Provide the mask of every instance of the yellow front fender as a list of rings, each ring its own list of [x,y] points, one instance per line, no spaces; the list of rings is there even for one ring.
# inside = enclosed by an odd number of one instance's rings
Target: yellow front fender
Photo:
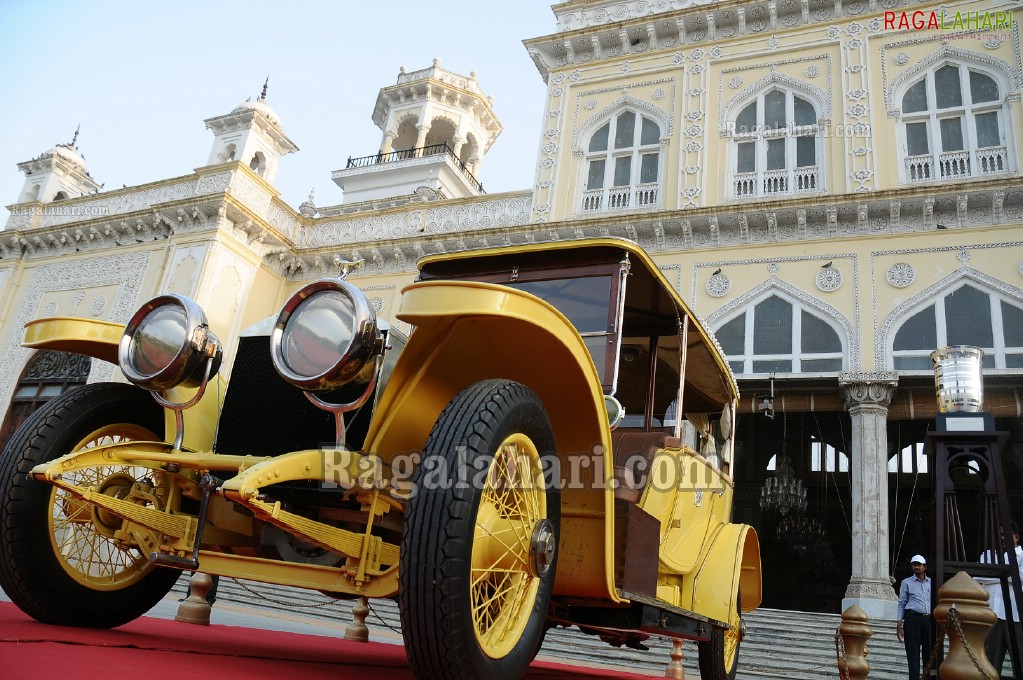
[[[751,526],[743,524],[721,524],[708,540],[709,546],[697,568],[683,579],[682,606],[705,616],[721,621],[727,621],[736,609],[736,596],[741,593],[740,611],[751,611],[760,605],[762,598],[762,584],[759,540],[755,531]]]
[[[366,450],[391,463],[397,454],[421,451],[443,408],[464,388],[483,379],[504,378],[521,382],[534,390],[545,404],[555,436],[564,480],[570,465],[583,460],[590,464],[580,488],[565,487],[562,491],[561,539],[555,593],[618,600],[613,581],[613,497],[602,482],[612,478],[612,461],[602,453],[609,450],[609,427],[599,378],[589,353],[577,331],[559,311],[539,298],[506,286],[464,281],[430,281],[407,286],[397,318],[415,326],[379,401],[366,439]]]
[[[30,321],[25,326],[25,338],[22,345],[30,349],[62,351],[93,357],[116,365],[118,361],[118,347],[125,325],[107,321],[70,317],[50,317]],[[220,406],[226,393],[226,382],[218,375],[209,385],[203,398],[194,406],[184,412],[185,434],[182,447],[190,451],[207,450],[212,447]],[[191,398],[195,391],[177,388],[170,391],[169,400],[176,402],[184,402]],[[172,441],[175,430],[175,420],[173,411],[165,410],[165,437]]]

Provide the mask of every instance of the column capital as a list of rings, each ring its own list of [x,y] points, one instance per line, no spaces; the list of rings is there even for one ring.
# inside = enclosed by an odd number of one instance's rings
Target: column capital
[[[894,396],[898,383],[898,373],[891,371],[872,373],[860,373],[844,372],[839,374],[839,387],[847,408],[853,408],[857,406],[878,406],[887,407]]]

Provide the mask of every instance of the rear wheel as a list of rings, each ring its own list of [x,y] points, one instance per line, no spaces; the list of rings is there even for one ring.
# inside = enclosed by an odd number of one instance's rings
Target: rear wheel
[[[732,680],[736,677],[739,648],[743,635],[743,625],[740,608],[741,596],[737,594],[735,610],[728,622],[731,628],[727,630],[714,627],[710,641],[698,643],[698,652],[700,671],[700,677],[706,680]]]
[[[162,440],[163,413],[147,393],[130,385],[101,383],[70,390],[46,403],[23,423],[0,455],[0,507],[4,508],[0,531],[0,585],[18,607],[37,620],[52,624],[102,628],[117,627],[142,615],[167,594],[180,572],[153,567],[141,551],[115,540],[114,533],[121,527],[121,519],[50,485],[31,479],[27,473],[35,466],[80,449],[133,440]],[[164,481],[161,475],[145,467],[113,466],[68,472],[64,481],[125,499],[136,482],[156,490]]]
[[[545,411],[537,395],[523,385],[507,380],[488,380],[474,384],[455,397],[436,422],[415,475],[416,489],[409,505],[401,546],[399,604],[406,651],[417,678],[462,679],[520,678],[539,649],[554,580],[560,515],[558,488],[546,486],[540,455],[554,451],[554,437]]]

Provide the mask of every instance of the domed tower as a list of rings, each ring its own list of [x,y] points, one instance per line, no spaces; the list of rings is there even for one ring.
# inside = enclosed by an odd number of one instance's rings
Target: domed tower
[[[242,161],[269,182],[273,183],[282,156],[298,151],[298,147],[284,134],[278,114],[266,103],[267,81],[260,95],[255,101],[247,100],[233,109],[230,113],[204,120],[206,127],[214,133],[215,139],[207,165],[212,165],[233,161]]]
[[[63,199],[74,198],[98,191],[102,186],[92,178],[86,167],[84,158],[79,152],[77,147],[78,129],[70,143],[59,144],[32,160],[19,163],[17,167],[26,175],[26,181],[17,201],[19,203],[37,201],[45,203]]]
[[[384,132],[377,154],[349,159],[346,168],[333,172],[332,179],[343,189],[345,203],[391,198],[412,193],[423,186],[449,198],[471,196],[483,193],[482,185],[478,180],[482,159],[503,129],[492,109],[493,98],[485,95],[472,71],[468,77],[440,68],[440,59],[434,59],[432,67],[411,73],[402,66],[395,85],[380,89],[371,120]]]

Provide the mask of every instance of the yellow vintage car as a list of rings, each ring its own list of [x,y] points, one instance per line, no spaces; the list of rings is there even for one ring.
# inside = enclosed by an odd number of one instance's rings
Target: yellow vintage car
[[[645,252],[629,240],[601,238],[464,251],[423,258],[417,281],[405,288],[397,318],[412,328],[407,337],[376,316],[365,295],[341,275],[305,285],[272,317],[242,333],[228,385],[217,374],[223,352],[198,305],[181,295],[161,295],[144,304],[125,325],[56,317],[28,323],[25,346],[82,353],[117,363],[129,383],[94,383],[60,395],[35,412],[10,440],[0,459],[0,585],[20,608],[43,623],[112,628],[142,615],[166,595],[183,570],[314,589],[339,598],[397,598],[407,656],[418,678],[520,678],[552,626],[576,626],[615,646],[642,647],[649,635],[696,640],[703,680],[734,678],[745,613],[761,603],[760,544],[751,526],[730,523],[733,499],[732,466],[736,384],[715,343]]]

